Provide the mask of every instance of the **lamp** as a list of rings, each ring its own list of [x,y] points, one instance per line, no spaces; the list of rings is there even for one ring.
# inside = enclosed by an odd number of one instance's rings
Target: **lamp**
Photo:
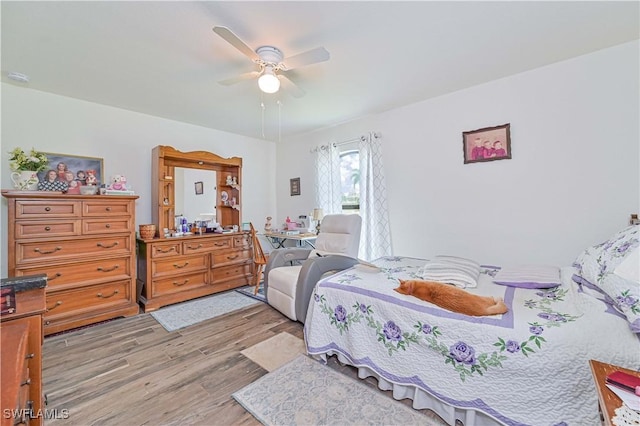
[[[323,210],[320,208],[314,208],[313,213],[313,220],[317,222],[316,229],[316,234],[319,234],[320,228],[320,223],[323,217]]]
[[[269,65],[266,65],[262,74],[258,79],[258,85],[261,90],[266,93],[274,93],[278,91],[280,86],[280,82],[274,71],[273,66]]]

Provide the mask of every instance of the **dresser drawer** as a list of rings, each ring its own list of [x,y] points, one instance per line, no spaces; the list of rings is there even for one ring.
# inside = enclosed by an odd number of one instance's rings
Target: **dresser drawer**
[[[233,242],[231,237],[221,237],[219,238],[215,238],[212,242],[212,247],[211,245],[212,250],[218,250],[229,249],[233,247]]]
[[[150,245],[151,249],[151,258],[159,258],[172,256],[179,255],[182,253],[181,249],[182,245],[180,241],[176,241],[169,243],[155,243]]]
[[[111,200],[107,201],[93,200],[91,201],[84,201],[82,205],[83,216],[88,217],[95,216],[99,217],[118,216],[133,216],[132,207],[133,209],[133,204],[127,201]]]
[[[129,218],[123,217],[104,219],[84,219],[82,222],[83,234],[87,235],[94,234],[101,234],[113,232],[130,232],[132,227],[132,222]]]
[[[174,293],[178,293],[187,290],[199,287],[203,287],[207,285],[207,272],[198,272],[200,273],[188,274],[182,274],[178,276],[154,280],[153,283],[153,297]]]
[[[81,202],[70,200],[57,200],[53,201],[49,200],[18,200],[16,203],[16,219],[25,219],[32,218],[37,219],[50,218],[72,218],[81,216]]]
[[[231,240],[228,238],[216,238],[212,239],[196,239],[182,242],[182,254],[191,254],[215,251],[220,250],[231,247]]]
[[[47,292],[46,297],[46,301],[45,326],[49,325],[52,320],[72,314],[84,311],[91,311],[102,308],[120,304],[128,304],[130,300],[131,280],[120,280],[112,282],[90,286],[86,286],[53,292]]]
[[[248,285],[252,271],[252,263],[246,263],[244,264],[238,264],[226,266],[221,267],[212,269],[213,281],[218,282],[240,278],[245,278]]]
[[[132,271],[130,269],[130,256],[125,256],[118,258],[102,258],[81,262],[67,264],[37,267],[21,268],[16,268],[16,276],[25,276],[37,274],[45,274],[47,277],[47,289],[54,290],[65,286],[83,284],[81,285],[92,284],[119,279],[131,278]]]
[[[235,250],[222,253],[211,253],[212,261],[212,267],[232,263],[242,262],[247,261],[252,259],[252,252],[249,250]]]
[[[18,267],[43,261],[50,261],[77,260],[91,256],[118,255],[132,254],[131,239],[129,235],[71,240],[63,240],[40,242],[20,242],[16,243],[16,254],[15,252],[16,263]]]
[[[233,239],[233,247],[236,248],[242,248],[247,249],[251,247],[251,236],[248,234],[244,234],[242,235],[234,236]]]
[[[204,271],[208,268],[207,255],[200,255],[196,256],[191,256],[187,257],[185,256],[175,259],[170,259],[154,260],[152,263],[152,276],[155,277],[166,275],[174,275],[179,274],[181,275],[192,272]]]
[[[15,225],[15,235],[16,239],[33,238],[40,238],[61,237],[72,236],[81,234],[81,220],[66,220],[44,221],[18,221]]]

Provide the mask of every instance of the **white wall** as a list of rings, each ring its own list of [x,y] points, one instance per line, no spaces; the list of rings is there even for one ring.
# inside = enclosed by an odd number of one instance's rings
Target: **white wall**
[[[207,150],[223,157],[243,157],[243,179],[242,222],[252,221],[259,230],[265,217],[275,210],[275,147],[274,143],[137,113],[2,83],[0,181],[3,189],[11,189],[8,151],[15,147],[34,148],[41,151],[103,158],[105,175],[124,174],[132,187],[140,197],[136,204],[136,224],[142,224],[151,222],[151,149],[157,145],[169,145],[181,151]],[[7,236],[5,230],[7,226],[7,202],[3,197],[0,212],[2,218],[0,230],[1,264],[0,276],[7,276]]]
[[[486,264],[541,263],[568,265],[582,249],[607,237],[627,225],[629,214],[640,211],[639,144],[639,43],[636,41],[440,97],[288,140],[277,148],[277,218],[308,211],[314,203],[312,147],[322,143],[349,139],[369,131],[382,132],[394,254],[427,258],[437,254],[455,254],[472,258]],[[511,122],[512,159],[463,165],[462,132]],[[288,178],[300,176],[302,196],[289,197]]]

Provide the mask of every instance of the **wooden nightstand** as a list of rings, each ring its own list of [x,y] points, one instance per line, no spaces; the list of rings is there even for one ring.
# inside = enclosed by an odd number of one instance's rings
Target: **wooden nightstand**
[[[589,362],[592,374],[598,394],[599,406],[599,410],[601,415],[601,419],[604,425],[608,426],[612,426],[612,418],[615,414],[615,410],[622,405],[621,399],[606,387],[606,376],[615,371],[622,371],[640,377],[640,372],[635,371],[594,360],[590,360]]]

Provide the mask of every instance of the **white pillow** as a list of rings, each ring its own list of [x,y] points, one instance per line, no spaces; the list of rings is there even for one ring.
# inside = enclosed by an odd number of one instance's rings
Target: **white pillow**
[[[561,283],[560,274],[560,270],[557,266],[535,265],[524,265],[520,266],[508,266],[499,270],[494,277],[493,282],[502,285],[523,288],[536,289],[558,287]]]
[[[477,287],[478,280],[480,273],[480,265],[472,260],[451,256],[436,256],[430,261],[417,271],[416,275],[427,281],[432,281],[452,284],[460,288],[470,287]]]
[[[626,274],[626,265],[618,273],[614,272],[630,257],[629,263],[633,262],[632,252],[640,247],[640,225],[630,225],[612,236],[604,242],[589,247],[579,254],[573,264],[577,270],[573,280],[582,285],[586,282],[606,295],[616,309],[624,314],[633,332],[640,334],[640,287],[637,280],[622,277]]]
[[[622,262],[615,268],[613,273],[618,276],[634,282],[640,284],[640,248],[637,247],[629,253],[627,255]]]

